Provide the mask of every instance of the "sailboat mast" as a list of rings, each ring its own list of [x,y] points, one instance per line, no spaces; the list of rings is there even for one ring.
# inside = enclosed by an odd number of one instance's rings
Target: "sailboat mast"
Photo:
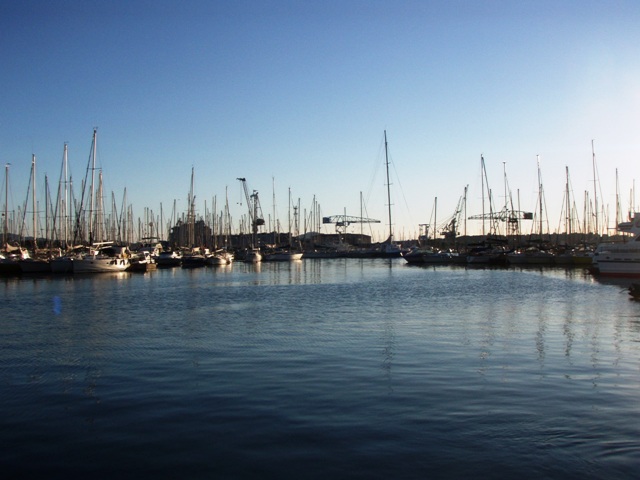
[[[45,248],[48,242],[50,248],[50,243],[53,236],[49,230],[50,225],[49,224],[49,220],[50,216],[49,215],[52,210],[48,179],[48,177],[45,173]]]
[[[103,187],[103,180],[102,171],[99,171],[98,182],[98,188],[96,194],[96,204],[95,223],[94,227],[96,231],[94,238],[101,242],[105,240],[104,229],[104,210]]]
[[[630,204],[629,215],[629,219],[632,219],[634,215],[635,211],[635,178],[632,183],[632,186],[630,194]]]
[[[360,217],[363,218],[363,195],[361,190],[360,193]],[[363,234],[363,222],[360,222],[360,242],[362,242]]]
[[[298,241],[299,243],[300,229],[300,220],[299,222],[300,217],[299,217],[301,210],[301,201],[299,196],[298,199],[297,209],[294,208],[294,224],[295,234],[297,238],[298,236]]]
[[[36,164],[36,158],[35,154],[32,154],[32,206],[33,210],[32,215],[33,239],[33,244],[34,254],[37,249],[37,219],[36,196],[36,182],[35,178],[36,170],[35,172]]]
[[[225,218],[224,223],[225,221],[225,247],[228,247],[229,238],[231,235],[231,222],[229,206],[228,197],[228,188],[229,187],[225,186]]]
[[[594,146],[594,141],[592,138],[592,167],[593,171],[594,193],[595,220],[595,231],[596,235],[599,235],[598,206],[597,187],[596,160]]]
[[[539,211],[540,215],[539,222],[539,231],[540,239],[542,239],[543,231],[543,197],[542,184],[540,166],[539,159],[539,155],[536,156],[537,160],[538,175],[539,189]]]
[[[89,243],[92,244],[94,239],[93,232],[94,224],[93,226],[94,204],[94,188],[95,174],[96,154],[97,146],[96,148],[97,133],[97,129],[94,128],[92,146],[91,178],[90,189],[90,196],[89,219],[89,226],[88,230],[89,236]]]
[[[437,240],[437,197],[435,197],[434,202],[434,227],[433,231],[434,235],[434,245],[436,244]]]
[[[68,244],[69,228],[68,214],[69,216],[68,210],[70,210],[67,181],[68,177],[68,147],[67,143],[64,144],[63,161],[64,192],[64,193],[61,211],[61,216],[63,223],[63,236],[65,248],[67,248]]]
[[[389,174],[389,169],[388,150],[386,130],[384,131],[385,151],[385,160],[386,168],[387,186],[388,208],[389,230],[389,242],[391,243],[393,240],[392,222],[391,213],[390,187]]]
[[[485,167],[483,155],[481,155],[481,174],[482,196],[482,232],[483,238],[486,234],[485,219]]]
[[[189,236],[188,240],[190,249],[195,246],[195,207],[194,184],[194,167],[192,167],[190,189],[189,196],[188,217],[187,221],[188,221]]]
[[[566,224],[565,228],[567,235],[567,244],[569,244],[571,238],[572,230],[572,226],[571,203],[570,199],[569,176],[569,170],[567,165],[566,168],[566,189],[565,193],[566,201]]]
[[[505,209],[505,213],[507,213],[507,218],[509,215],[508,216],[509,209],[509,200],[507,190],[507,183],[506,166],[506,162],[503,162],[503,179],[504,187]]]
[[[291,211],[292,202],[291,197],[291,189],[289,186],[288,191],[288,238],[289,248],[291,248],[292,238],[292,232]]]
[[[467,198],[468,184],[464,189],[464,235],[466,240],[468,240],[467,237]]]
[[[276,178],[272,177],[272,200],[273,222],[273,227],[272,231],[276,232],[277,230],[278,234],[280,229],[277,221],[276,212],[276,205],[275,184],[275,179]],[[290,194],[290,190],[289,188],[289,192]],[[270,229],[271,231],[271,227],[270,225]],[[290,219],[289,222],[290,224]]]
[[[9,184],[8,180],[9,176],[9,169],[10,163],[5,163],[5,200],[4,223],[4,231],[3,240],[4,246],[8,246],[8,188]]]
[[[615,227],[616,235],[618,232],[618,226],[622,221],[621,211],[620,198],[618,170],[616,167],[615,171],[616,179],[616,216]]]
[[[165,228],[164,223],[163,206],[161,201],[160,203],[160,213],[158,223],[159,221],[159,227],[156,228],[158,235],[159,236],[158,241],[164,241]]]

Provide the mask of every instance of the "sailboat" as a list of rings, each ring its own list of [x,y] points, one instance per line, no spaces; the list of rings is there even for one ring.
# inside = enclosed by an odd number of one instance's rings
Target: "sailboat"
[[[289,223],[288,242],[288,246],[282,248],[278,248],[271,252],[264,254],[264,261],[294,261],[301,260],[303,256],[303,252],[292,249],[293,239],[291,229],[291,216],[290,212],[291,208],[291,193],[289,188]],[[297,231],[298,220],[297,219],[298,212],[297,207],[294,207],[294,222]]]
[[[468,219],[475,219],[482,220],[482,241],[472,244],[468,244],[467,257],[467,263],[474,264],[506,265],[507,259],[506,255],[508,242],[507,238],[499,235],[498,221],[502,218],[507,219],[512,219],[515,212],[510,212],[506,205],[502,212],[497,213],[494,209],[492,191],[489,187],[484,157],[481,153],[482,208],[482,214],[469,216]],[[488,200],[489,208],[489,212],[485,214],[485,199]],[[486,225],[486,220],[489,220],[489,233],[487,236]],[[506,190],[505,197],[507,197]]]
[[[386,169],[387,191],[388,216],[389,228],[389,238],[382,244],[380,249],[376,253],[376,257],[391,258],[401,257],[401,249],[399,245],[393,242],[393,227],[391,213],[390,183],[389,172],[389,168],[388,147],[386,131],[384,131],[385,153],[385,163]]]
[[[417,246],[412,248],[408,251],[402,253],[403,258],[410,264],[439,264],[450,263],[452,260],[454,255],[452,253],[444,251],[429,245]],[[437,228],[437,198],[436,196],[434,203],[433,219],[434,243],[436,242]],[[419,237],[422,238],[428,243],[429,239],[429,224],[424,224],[425,233]],[[453,231],[455,234],[455,216],[452,225]]]
[[[538,239],[530,240],[530,244],[524,247],[516,249],[515,251],[507,253],[507,262],[511,265],[550,265],[554,263],[554,257],[553,253],[544,248],[546,243],[543,242],[544,228],[544,214],[543,207],[545,203],[541,173],[539,156],[537,156],[538,188],[538,197],[537,204],[539,217],[537,222],[538,226]]]
[[[52,239],[56,238],[61,246],[59,255],[51,259],[50,265],[52,273],[59,274],[68,274],[73,272],[73,263],[74,255],[69,252],[62,254],[62,248],[69,251],[69,236],[72,229],[70,211],[71,202],[69,188],[70,181],[68,173],[68,146],[65,142],[63,152],[63,157],[58,188],[58,193],[53,229],[54,235]]]
[[[582,266],[587,267],[591,266],[593,257],[593,249],[584,244],[573,247],[573,241],[577,232],[574,229],[574,224],[580,223],[574,217],[575,214],[570,186],[569,171],[569,167],[565,166],[566,178],[563,205],[563,212],[565,227],[564,237],[565,239],[564,244],[557,244],[558,252],[555,254],[554,263],[561,266]]]
[[[234,258],[233,254],[224,249],[218,249],[211,254],[206,257],[205,261],[207,265],[218,266],[228,265],[232,263]]]
[[[206,257],[206,264],[214,266],[223,266],[232,264],[235,256],[228,249],[228,239],[230,235],[230,217],[228,201],[228,194],[225,194],[225,210],[223,214],[221,214],[220,220],[220,224],[224,240],[224,247],[218,248],[215,232],[214,235],[214,251],[210,255]]]
[[[33,237],[33,253],[34,255],[27,258],[23,258],[18,262],[22,273],[33,274],[44,274],[51,273],[50,259],[42,256],[37,256],[38,252],[37,247],[37,232],[38,228],[37,215],[36,188],[36,156],[32,155],[31,179],[30,186],[32,190],[32,203],[33,215],[32,219]]]
[[[196,240],[196,230],[195,226],[196,222],[195,198],[194,191],[194,169],[192,166],[191,177],[191,183],[190,190],[188,194],[188,209],[186,222],[188,239],[189,250],[185,251],[183,255],[181,264],[182,268],[193,268],[204,267],[206,264],[206,257],[209,253],[208,250],[195,245],[202,243],[202,239]]]
[[[7,276],[20,274],[19,260],[28,257],[28,252],[21,247],[15,246],[10,246],[8,240],[9,236],[8,209],[9,171],[10,164],[8,162],[5,166],[5,206],[4,215],[3,238],[3,248],[0,254],[0,275]]]
[[[89,198],[90,202],[88,229],[90,247],[89,252],[78,257],[73,260],[73,273],[93,273],[126,271],[130,265],[130,254],[127,248],[114,245],[112,241],[94,243],[92,239],[102,237],[102,177],[100,173],[99,180],[98,193],[94,196],[94,180],[96,165],[97,143],[97,128],[93,132],[92,146],[87,173],[91,172],[91,177]],[[97,207],[94,212],[94,204],[97,196]]]

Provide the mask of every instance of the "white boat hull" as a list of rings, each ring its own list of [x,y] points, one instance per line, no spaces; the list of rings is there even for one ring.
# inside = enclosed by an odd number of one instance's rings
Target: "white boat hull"
[[[633,222],[618,224],[623,231],[628,231],[635,235],[634,240],[618,243],[603,243],[598,246],[592,260],[592,266],[594,273],[606,276],[633,277],[640,277],[640,213],[636,211]]]
[[[598,258],[596,262],[594,262],[594,268],[599,274],[607,276],[634,277],[640,277],[640,257],[632,259],[630,258],[622,258],[610,257],[608,258]]]
[[[73,273],[96,273],[119,272],[126,271],[130,264],[129,260],[124,258],[115,258],[85,257],[74,261],[73,262]]]
[[[206,264],[214,266],[222,266],[231,264],[234,258],[232,254],[227,252],[228,253],[217,253],[207,257],[206,260]]]
[[[303,253],[297,252],[281,252],[265,255],[264,260],[267,261],[294,261],[301,260],[303,256]]]

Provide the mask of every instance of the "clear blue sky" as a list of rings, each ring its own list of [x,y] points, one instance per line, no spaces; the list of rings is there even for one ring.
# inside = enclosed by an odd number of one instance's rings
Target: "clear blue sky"
[[[362,0],[290,1],[0,1],[0,162],[10,162],[11,195],[15,204],[25,202],[32,152],[37,156],[38,188],[43,191],[45,172],[54,186],[58,181],[64,141],[69,143],[71,171],[78,185],[86,170],[93,128],[98,127],[98,160],[103,169],[108,206],[113,190],[119,206],[124,192],[139,216],[146,206],[167,217],[176,199],[179,210],[185,211],[193,166],[198,214],[215,195],[221,207],[227,185],[234,219],[238,220],[246,207],[237,177],[246,177],[250,188],[259,191],[265,216],[272,215],[272,182],[275,178],[278,218],[286,226],[287,188],[308,213],[315,195],[324,215],[360,215],[360,191],[366,202],[366,216],[382,220],[376,239],[381,240],[386,227],[387,204],[384,173],[383,131],[387,131],[391,163],[393,219],[396,238],[416,236],[419,223],[429,223],[437,196],[439,221],[452,214],[465,186],[469,185],[467,214],[481,213],[480,155],[485,155],[489,183],[499,209],[504,203],[503,166],[513,195],[522,210],[536,210],[538,186],[536,158],[539,154],[550,228],[558,229],[565,184],[565,166],[569,166],[573,193],[581,210],[586,189],[593,196],[591,143],[594,139],[602,199],[613,219],[615,208],[615,172],[618,168],[624,210],[629,210],[633,180],[640,177],[640,1],[366,1]],[[468,228],[479,229],[480,222],[468,222]]]

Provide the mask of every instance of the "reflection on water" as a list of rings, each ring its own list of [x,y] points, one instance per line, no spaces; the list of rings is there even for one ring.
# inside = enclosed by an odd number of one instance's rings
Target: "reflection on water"
[[[128,274],[3,279],[0,283],[0,380],[5,387],[0,392],[0,441],[13,447],[0,453],[0,460],[9,472],[42,474],[51,471],[112,476],[129,471],[158,478],[178,469],[187,477],[364,478],[490,477],[573,478],[631,477],[636,460],[640,427],[629,421],[639,414],[640,303],[631,301],[620,283],[596,280],[575,269],[500,269],[456,267],[414,268],[399,260],[325,259],[286,263],[236,264],[227,267],[159,270],[140,275]]]

